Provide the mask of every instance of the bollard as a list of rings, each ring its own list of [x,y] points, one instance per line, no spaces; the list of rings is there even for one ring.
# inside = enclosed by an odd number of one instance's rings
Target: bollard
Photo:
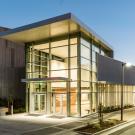
[[[13,115],[13,105],[11,105],[11,115]]]

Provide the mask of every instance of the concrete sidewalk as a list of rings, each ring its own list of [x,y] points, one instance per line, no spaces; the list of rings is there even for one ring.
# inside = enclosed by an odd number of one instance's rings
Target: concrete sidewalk
[[[135,124],[135,109],[133,108],[134,109],[129,109],[124,111],[124,119],[126,122],[122,124],[121,123],[118,127],[118,125],[111,129],[109,129],[105,131],[98,134],[96,135],[110,135],[108,134],[113,135],[117,135],[124,131],[128,128]],[[120,111],[116,112],[114,112],[106,115],[105,117],[104,115],[104,119],[109,119],[107,118],[112,119],[120,119]],[[73,131],[74,128],[72,129],[57,133],[57,135],[64,135],[62,134],[67,135],[76,135],[80,134]],[[95,122],[98,120],[96,119],[92,121],[91,119],[91,122]],[[135,132],[135,127],[134,130]]]
[[[90,115],[89,117],[81,118],[59,118],[52,118],[44,115],[42,116],[30,116],[26,114],[16,114],[18,115],[0,117],[0,135],[64,135],[76,135],[79,133],[76,133],[72,130],[74,129],[85,125],[89,122],[97,122],[97,115]],[[133,109],[129,109],[124,112],[124,117],[126,120],[130,120],[134,118],[135,118],[135,110]],[[112,113],[106,114],[103,119],[114,118],[120,119],[120,112],[114,112]]]

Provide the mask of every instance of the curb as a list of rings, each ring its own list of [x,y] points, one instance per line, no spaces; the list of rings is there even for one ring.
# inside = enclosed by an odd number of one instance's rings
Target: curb
[[[112,131],[112,133],[109,133],[110,135],[114,135],[115,134],[115,135],[118,135],[120,133],[128,129],[127,128],[132,127],[133,125],[135,125],[135,119],[132,120],[131,121],[124,122],[115,126],[106,129],[93,134],[93,135],[100,135],[104,133],[106,133],[110,131],[111,132],[111,130],[115,129],[116,131]],[[117,129],[117,128],[120,128],[120,129]],[[128,123],[129,125],[127,125]],[[122,128],[121,126],[123,126]],[[125,125],[125,126],[124,125]],[[126,125],[127,125],[127,126]],[[124,129],[124,130],[123,130]]]

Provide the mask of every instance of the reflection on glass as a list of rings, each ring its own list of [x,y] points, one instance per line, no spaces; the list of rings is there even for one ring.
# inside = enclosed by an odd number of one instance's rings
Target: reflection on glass
[[[94,62],[92,62],[92,71],[96,72],[97,70],[96,63]]]
[[[81,56],[85,58],[90,59],[90,49],[82,45],[81,46]]]
[[[92,61],[96,62],[96,52],[92,51]]]
[[[81,68],[84,69],[90,70],[91,68],[90,64],[90,60],[84,59],[86,58],[81,58]]]
[[[90,47],[90,43],[89,42],[82,38],[81,39],[81,44],[86,46],[87,47],[91,48]]]

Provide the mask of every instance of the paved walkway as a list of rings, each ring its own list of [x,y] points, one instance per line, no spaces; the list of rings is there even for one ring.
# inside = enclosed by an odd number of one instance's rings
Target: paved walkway
[[[48,134],[50,134],[61,131],[62,129],[58,128],[60,129],[52,128],[55,127],[57,124],[57,126],[61,124],[65,124],[71,122],[79,120],[79,118],[49,118],[49,117],[44,115],[40,116],[38,115],[30,116],[26,114],[16,114],[18,115],[8,116],[0,117],[0,135],[14,135],[31,134],[32,132],[36,133],[36,131],[40,130],[40,132],[42,132],[43,128],[46,133],[43,135]],[[36,135],[38,135],[37,133]]]
[[[131,127],[133,128],[130,128],[122,133],[118,134],[121,135],[135,135],[135,127]],[[135,126],[135,125],[134,124],[134,126]]]
[[[83,118],[79,118],[77,119],[71,118],[72,121],[59,124],[58,124],[48,127],[34,131],[23,133],[23,135],[64,135],[62,134],[67,135],[78,135],[78,133],[76,133],[72,130],[75,129],[77,127],[83,126],[83,125],[88,123],[89,122],[96,122],[97,120],[97,114],[94,114],[89,117]],[[104,117],[107,118],[112,116],[115,114],[108,114]]]
[[[51,118],[47,116],[43,115],[41,116],[37,115],[33,116],[30,116],[26,114],[16,114],[18,115],[0,117],[0,135],[64,135],[79,135],[71,130],[75,129],[74,128],[87,124],[88,121],[92,122],[96,122],[97,120],[97,116],[95,115],[90,116],[92,117],[86,118],[61,118],[59,117],[55,118]],[[124,116],[125,120],[130,120],[134,118],[135,118],[135,111],[134,109],[130,109],[124,113]],[[110,118],[120,118],[120,112],[116,112],[114,113],[110,113],[105,116],[104,115],[105,119]]]
[[[10,116],[6,116],[0,117],[0,135],[47,135],[61,133],[64,131],[68,131],[74,128],[82,125],[85,123],[87,123],[87,119],[89,118],[72,118],[68,117],[68,118],[55,117],[51,118],[50,116],[41,115],[43,116],[37,115],[30,116],[26,114],[15,114],[17,115]],[[95,120],[95,116],[91,117],[91,120]]]

